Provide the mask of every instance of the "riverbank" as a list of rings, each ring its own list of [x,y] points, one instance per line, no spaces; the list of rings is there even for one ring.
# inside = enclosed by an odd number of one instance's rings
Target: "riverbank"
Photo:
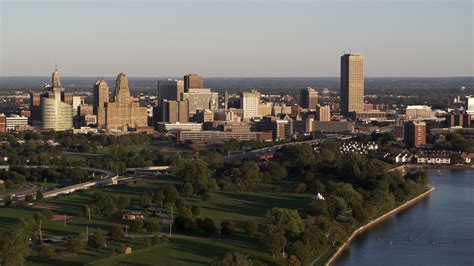
[[[379,223],[387,218],[392,215],[412,205],[431,194],[436,188],[432,187],[427,190],[421,194],[410,200],[382,215],[376,219],[371,221],[355,230],[342,246],[340,246],[337,250],[329,259],[325,264],[326,266],[330,266],[342,253],[352,241],[354,239],[360,234],[369,228]]]

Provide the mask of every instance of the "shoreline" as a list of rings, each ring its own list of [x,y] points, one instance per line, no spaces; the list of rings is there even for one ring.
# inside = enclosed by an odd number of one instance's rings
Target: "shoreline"
[[[381,222],[389,217],[394,214],[416,203],[420,200],[426,197],[435,191],[435,187],[430,187],[430,188],[417,196],[407,201],[401,205],[384,214],[380,216],[374,220],[372,220],[353,231],[353,232],[350,236],[324,264],[326,266],[330,266],[342,253],[353,240],[360,234],[371,227]]]

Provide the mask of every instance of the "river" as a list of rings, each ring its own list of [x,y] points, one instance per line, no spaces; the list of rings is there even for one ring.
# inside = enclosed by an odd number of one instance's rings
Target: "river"
[[[474,265],[474,170],[442,170],[440,175],[431,169],[428,173],[436,189],[432,194],[406,209],[396,214],[357,237],[334,263],[334,265],[384,265]]]

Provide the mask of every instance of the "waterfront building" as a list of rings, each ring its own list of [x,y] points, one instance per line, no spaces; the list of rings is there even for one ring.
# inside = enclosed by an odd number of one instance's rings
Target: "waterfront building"
[[[341,113],[346,116],[353,112],[359,112],[364,111],[364,57],[358,54],[354,54],[344,54],[341,58],[341,75],[340,79],[341,93]]]
[[[189,74],[184,76],[184,92],[189,92],[190,89],[199,88],[204,88],[203,83],[203,77],[197,74]]]
[[[309,87],[302,89],[300,92],[300,106],[303,108],[312,110],[316,110],[317,106],[319,103],[319,96],[318,92],[314,89],[310,87]]]
[[[415,155],[415,156],[417,164],[430,164],[445,165],[449,165],[451,162],[451,158],[449,154],[442,152],[421,152],[416,154]]]

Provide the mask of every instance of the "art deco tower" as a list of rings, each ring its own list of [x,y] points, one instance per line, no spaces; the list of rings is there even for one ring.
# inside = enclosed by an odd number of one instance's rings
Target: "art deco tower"
[[[357,54],[344,54],[341,58],[341,78],[340,82],[341,90],[341,113],[346,116],[353,112],[359,112],[364,111],[364,56]]]
[[[115,102],[125,103],[129,103],[131,101],[131,97],[128,82],[128,77],[123,73],[121,73],[117,76],[116,81],[116,85],[114,94],[114,98]]]

